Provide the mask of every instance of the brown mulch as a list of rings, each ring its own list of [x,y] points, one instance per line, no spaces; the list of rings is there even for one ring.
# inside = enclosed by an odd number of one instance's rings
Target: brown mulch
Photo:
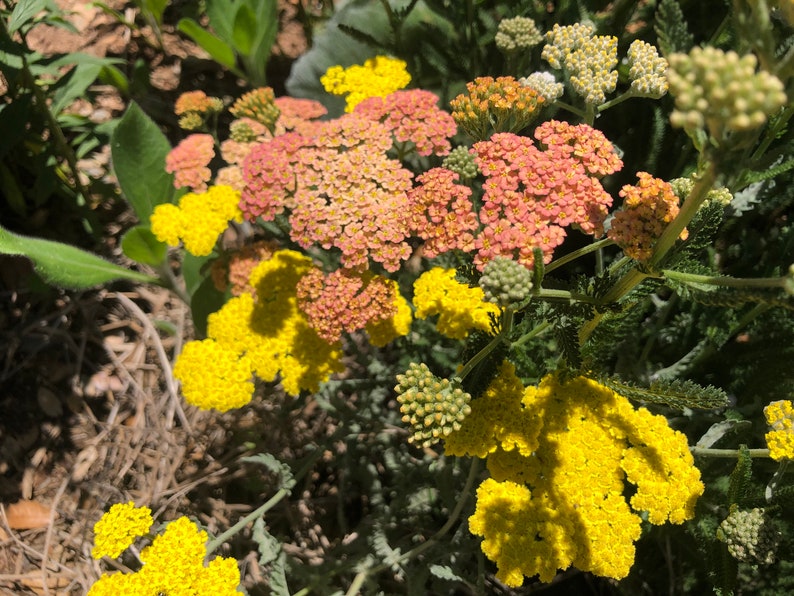
[[[222,415],[197,410],[185,404],[170,373],[175,357],[192,334],[188,308],[164,289],[119,284],[92,291],[70,293],[29,283],[29,266],[23,259],[0,260],[0,594],[83,595],[110,563],[91,560],[93,525],[112,503],[132,501],[150,506],[159,521],[189,514],[215,533],[226,529],[252,508],[240,496],[268,486],[264,475],[260,487],[250,488],[251,471],[239,458],[268,450],[296,458],[315,433],[327,432],[322,411],[292,403],[282,409],[284,396],[272,388],[264,388],[269,397],[246,410]],[[134,32],[87,1],[59,0],[80,34],[45,27],[31,33],[29,41],[43,54],[79,51],[148,61],[153,98],[167,113],[180,91],[217,86],[229,94],[238,94],[242,84],[223,74],[200,49],[176,34],[172,23],[164,28],[164,52],[155,48],[149,29]],[[295,0],[283,0],[283,21],[273,63],[275,88],[286,75],[290,62],[306,49],[301,23],[296,22]],[[92,101],[77,102],[71,109],[102,121],[122,114],[126,104],[112,88],[97,86]],[[322,547],[322,537],[311,535],[311,505],[304,505],[292,514],[295,527],[308,529],[301,543],[307,555]],[[110,176],[106,146],[79,162],[85,176]],[[108,224],[107,256],[121,259],[116,243],[130,216],[126,212]],[[246,565],[243,584],[250,588],[262,582],[257,564]],[[137,19],[133,3],[112,0],[105,3],[122,12],[129,21]],[[256,563],[256,552],[238,556],[246,546],[244,535],[234,555]]]

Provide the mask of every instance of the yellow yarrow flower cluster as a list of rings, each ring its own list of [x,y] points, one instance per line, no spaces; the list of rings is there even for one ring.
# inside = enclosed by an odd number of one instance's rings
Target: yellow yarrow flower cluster
[[[297,306],[296,286],[301,277],[313,267],[312,260],[292,250],[282,250],[255,266],[249,278],[249,285],[254,288],[255,294],[245,293],[231,299],[217,312],[208,317],[207,339],[188,343],[175,364],[173,375],[182,382],[182,391],[186,401],[200,408],[224,411],[244,405],[252,398],[254,386],[250,378],[254,375],[270,383],[279,377],[286,393],[297,396],[302,390],[314,391],[334,373],[344,369],[340,361],[342,353],[340,343],[330,344],[318,336]]]
[[[231,187],[222,185],[210,187],[205,193],[188,193],[181,197],[178,205],[167,203],[156,206],[150,218],[151,232],[161,241],[176,247],[181,239],[186,250],[194,256],[208,256],[214,247],[218,237],[228,226],[229,221],[242,222],[242,213],[239,208],[240,193]]]
[[[141,552],[140,558],[143,564],[139,571],[129,574],[118,573],[110,575],[105,574],[89,589],[88,596],[138,596],[164,594],[171,596],[203,596],[210,594],[221,596],[232,596],[238,594],[237,588],[240,582],[240,576],[236,561],[231,558],[216,557],[205,567],[207,533],[198,529],[187,517],[181,517],[168,525],[163,533],[155,538],[152,543]]]
[[[588,378],[578,377],[567,382],[552,374],[544,378],[538,386],[523,387],[511,363],[506,362],[485,394],[471,402],[471,412],[463,421],[460,429],[444,439],[447,455],[486,457],[491,476],[478,489],[476,510],[469,520],[471,532],[484,537],[482,551],[498,565],[497,577],[511,587],[521,586],[524,576],[538,575],[542,581],[551,581],[559,569],[572,567],[619,580],[628,574],[635,555],[634,543],[641,533],[641,519],[637,512],[647,512],[650,523],[680,523],[694,516],[694,504],[704,489],[684,435],[669,428],[664,417],[654,415],[643,408],[635,409],[627,399]],[[624,494],[626,480],[636,487],[628,503]]]
[[[385,56],[377,56],[365,61],[364,65],[354,65],[347,68],[338,65],[330,67],[319,80],[327,92],[337,95],[346,95],[346,105],[345,112],[352,112],[356,105],[365,99],[371,97],[384,97],[398,90],[405,88],[411,82],[411,77],[407,70],[407,65],[405,61]]]
[[[94,526],[95,544],[92,550],[92,557],[99,560],[104,556],[115,558],[119,557],[137,538],[147,534],[153,523],[151,511],[148,507],[135,508],[135,504],[131,501],[125,504],[119,503],[112,506],[100,519]]]
[[[455,270],[436,267],[423,273],[414,283],[414,295],[415,317],[422,319],[435,315],[439,315],[436,325],[439,332],[452,339],[465,339],[473,328],[490,333],[492,316],[499,316],[499,306],[485,301],[483,290],[478,287],[471,287],[455,280]]]
[[[794,459],[794,404],[788,400],[781,400],[769,403],[764,409],[765,417],[772,430],[765,434],[765,438],[770,451],[770,457],[775,460]]]
[[[393,287],[395,304],[397,309],[394,315],[390,318],[371,321],[365,327],[370,342],[373,346],[382,347],[399,337],[405,336],[409,333],[411,324],[413,320],[413,316],[410,304],[401,294],[397,282],[393,280],[386,280]]]

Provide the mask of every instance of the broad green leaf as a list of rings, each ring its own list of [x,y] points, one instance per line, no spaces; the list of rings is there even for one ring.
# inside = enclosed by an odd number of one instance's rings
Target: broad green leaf
[[[123,235],[121,242],[121,246],[124,254],[137,262],[153,266],[159,266],[163,263],[167,255],[167,245],[157,239],[151,231],[148,226],[139,225],[132,228]]]
[[[223,66],[230,69],[234,69],[236,63],[234,51],[228,43],[217,36],[207,31],[192,19],[183,18],[178,23],[177,28],[192,39],[206,51],[207,51],[214,60]]]
[[[61,287],[73,289],[84,289],[98,286],[119,279],[125,279],[145,283],[157,283],[159,279],[123,268],[84,250],[58,242],[18,235],[0,227],[0,253],[4,254],[25,256],[31,260],[36,270],[47,283]]]
[[[199,337],[206,337],[207,331],[207,319],[209,315],[219,310],[224,305],[226,298],[225,294],[216,288],[210,276],[206,276],[196,290],[192,293],[190,303],[191,313],[195,329]]]
[[[232,40],[235,50],[242,55],[249,55],[254,45],[254,41],[257,34],[257,27],[256,16],[253,10],[247,4],[241,4],[238,8],[234,20],[232,34]]]
[[[234,5],[231,0],[206,0],[206,13],[209,18],[209,22],[210,26],[220,38],[231,44],[235,12],[233,9]]]
[[[201,257],[195,256],[184,250],[181,266],[181,273],[184,280],[187,294],[191,295],[196,292],[205,279],[209,274],[210,258],[205,256]]]
[[[157,126],[140,108],[136,103],[132,102],[116,127],[111,138],[111,151],[113,167],[123,194],[130,203],[142,224],[147,222],[156,205],[171,201],[175,195],[172,175],[165,172],[165,158],[171,148],[167,139]]]

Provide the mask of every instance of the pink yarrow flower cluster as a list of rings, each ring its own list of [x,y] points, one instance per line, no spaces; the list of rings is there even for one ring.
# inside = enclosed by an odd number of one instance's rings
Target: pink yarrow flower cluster
[[[457,131],[457,126],[451,115],[438,107],[438,97],[431,92],[419,89],[397,91],[385,97],[376,96],[365,99],[356,105],[353,111],[370,119],[384,123],[393,132],[395,140],[400,143],[413,142],[417,153],[422,156],[436,155],[443,156],[449,154],[451,147],[449,140]]]
[[[531,139],[508,133],[497,133],[488,140],[474,143],[475,161],[485,177],[483,203],[479,216],[482,228],[475,240],[475,265],[481,270],[487,262],[497,256],[509,257],[529,267],[534,263],[533,248],[541,248],[545,262],[550,262],[554,250],[565,238],[565,226],[576,225],[583,232],[597,236],[603,235],[603,224],[613,200],[603,188],[599,179],[620,169],[622,165],[612,146],[600,132],[585,124],[574,126],[563,122],[549,121],[536,128],[535,137],[546,147],[542,150]]]
[[[410,201],[409,221],[412,234],[424,240],[423,253],[429,259],[449,251],[458,250],[468,253],[474,251],[474,235],[479,225],[471,199],[471,188],[457,183],[460,175],[448,169],[439,167],[431,169],[417,177],[418,185],[408,193]]]
[[[384,125],[358,114],[351,114],[321,124],[315,136],[287,133],[256,146],[245,160],[243,167],[244,188],[242,193],[241,208],[246,218],[270,220],[285,212],[289,218],[291,239],[305,249],[317,244],[326,250],[337,248],[341,253],[341,263],[344,268],[367,269],[370,260],[381,264],[387,271],[396,271],[412,252],[406,240],[409,232],[405,216],[408,206],[407,192],[411,187],[412,174],[397,161],[386,156],[386,152],[392,145],[391,131]]]
[[[208,134],[191,134],[184,139],[173,149],[167,154],[165,168],[166,172],[175,174],[174,183],[175,188],[187,187],[194,192],[203,192],[207,190],[207,184],[211,177],[211,171],[207,166],[215,155],[213,137]]]
[[[303,312],[312,328],[327,342],[334,343],[340,340],[343,332],[351,333],[365,328],[368,324],[392,318],[397,310],[394,285],[385,278],[375,275],[368,271],[361,273],[347,269],[339,269],[327,275],[319,269],[314,269],[303,276],[297,286],[298,307]]]

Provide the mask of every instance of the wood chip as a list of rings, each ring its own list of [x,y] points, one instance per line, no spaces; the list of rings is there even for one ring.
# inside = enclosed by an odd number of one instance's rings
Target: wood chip
[[[51,509],[47,506],[35,500],[22,500],[6,506],[5,513],[9,527],[15,530],[19,530],[43,528],[47,527],[50,523]]]

